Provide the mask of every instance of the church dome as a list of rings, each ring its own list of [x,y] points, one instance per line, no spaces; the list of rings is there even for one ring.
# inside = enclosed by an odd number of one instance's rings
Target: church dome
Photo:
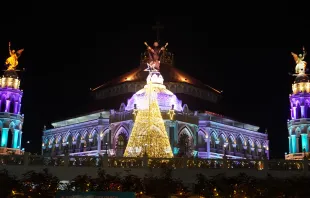
[[[295,83],[308,82],[309,82],[309,78],[308,75],[304,74],[300,74],[296,77],[295,82]]]
[[[182,101],[177,98],[175,94],[168,90],[163,83],[164,80],[162,76],[159,72],[150,72],[150,73],[147,78],[147,83],[144,87],[144,88],[138,91],[129,99],[127,103],[126,110],[131,110],[135,108],[140,109],[147,109],[149,105],[148,102],[148,95],[147,91],[149,90],[149,86],[152,86],[152,91],[151,95],[157,98],[157,101],[159,106],[161,110],[170,110],[173,106],[176,111],[182,111]]]

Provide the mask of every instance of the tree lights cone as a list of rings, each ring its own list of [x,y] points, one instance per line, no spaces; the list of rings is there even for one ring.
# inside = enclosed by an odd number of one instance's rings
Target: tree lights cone
[[[125,157],[136,157],[146,155],[150,158],[172,158],[173,154],[169,140],[161,114],[159,106],[155,95],[157,94],[152,88],[152,83],[148,83],[148,97],[144,98],[149,101],[149,108],[140,110],[137,113],[134,125],[124,154]]]

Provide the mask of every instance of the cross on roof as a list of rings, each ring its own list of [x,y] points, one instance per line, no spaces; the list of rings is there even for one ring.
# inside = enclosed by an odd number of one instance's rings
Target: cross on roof
[[[160,22],[156,22],[156,25],[151,27],[153,28],[151,29],[156,30],[157,36],[157,41],[159,41],[159,39],[160,29],[164,29],[164,26],[160,25]]]

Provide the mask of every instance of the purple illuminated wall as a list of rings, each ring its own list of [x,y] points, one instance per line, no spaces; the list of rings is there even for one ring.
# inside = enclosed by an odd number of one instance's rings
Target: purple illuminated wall
[[[21,105],[22,93],[20,90],[3,88],[0,88],[0,112],[6,112],[16,114],[20,114]]]
[[[182,111],[182,101],[177,99],[177,98],[173,93],[168,90],[163,90],[157,94],[157,99],[159,106],[161,110],[167,110],[171,109],[172,105],[174,105],[174,109],[177,111]],[[144,109],[148,108],[148,100],[146,100],[147,95],[145,91],[144,90],[140,90],[129,99],[127,103],[126,110],[130,110],[134,109],[134,105],[136,104],[138,109]]]

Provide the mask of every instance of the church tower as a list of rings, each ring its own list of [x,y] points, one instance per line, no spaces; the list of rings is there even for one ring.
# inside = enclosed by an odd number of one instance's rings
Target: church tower
[[[298,54],[292,53],[293,56],[296,63],[295,72],[294,76],[296,76],[294,83],[292,85],[292,93],[289,97],[291,110],[290,117],[288,121],[288,130],[289,134],[288,138],[289,148],[289,154],[286,154],[285,158],[289,160],[290,159],[302,159],[305,154],[309,152],[310,118],[310,84],[308,74],[305,73],[307,64],[304,60],[306,53],[305,49],[303,49],[303,54]]]
[[[6,62],[8,68],[0,79],[0,129],[1,133],[0,150],[0,155],[7,154],[21,154],[22,127],[24,118],[20,111],[21,109],[21,102],[23,93],[20,87],[20,79],[19,79],[15,69],[18,63],[17,59],[20,55],[22,51],[18,50],[17,52],[9,49],[10,55]]]

